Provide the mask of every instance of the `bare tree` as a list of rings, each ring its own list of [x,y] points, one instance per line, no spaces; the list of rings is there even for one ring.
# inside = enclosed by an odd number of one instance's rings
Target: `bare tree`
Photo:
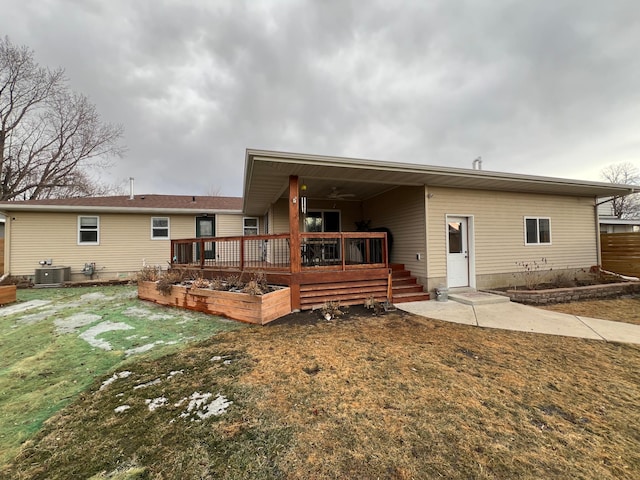
[[[94,105],[83,95],[70,91],[63,69],[50,70],[35,63],[33,51],[24,46],[14,46],[6,36],[0,43],[0,200],[49,198],[72,195],[93,195],[102,188],[87,172],[90,166],[94,172],[96,167],[105,167],[109,158],[122,153],[122,148],[119,144],[123,128],[102,121]]]
[[[640,184],[640,172],[636,166],[628,162],[621,163],[610,165],[601,171],[601,176],[610,183],[628,185],[636,185]],[[640,216],[640,199],[636,193],[628,196],[614,197],[611,201],[613,213],[616,218],[636,218]]]

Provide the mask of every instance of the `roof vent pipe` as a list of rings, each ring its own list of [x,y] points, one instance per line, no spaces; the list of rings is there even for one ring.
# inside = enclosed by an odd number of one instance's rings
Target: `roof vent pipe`
[[[482,170],[482,161],[481,157],[479,157],[473,161],[472,164],[472,168],[475,170]]]
[[[129,179],[130,183],[130,193],[129,200],[134,200],[134,177],[130,177]]]

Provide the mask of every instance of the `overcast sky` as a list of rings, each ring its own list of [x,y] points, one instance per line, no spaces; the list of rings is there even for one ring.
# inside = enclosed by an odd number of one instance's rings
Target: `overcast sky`
[[[602,167],[627,160],[640,167],[640,3],[636,0],[520,0],[317,1],[73,0],[0,0],[0,32],[16,44],[32,47],[39,64],[65,68],[73,89],[88,95],[106,121],[124,125],[127,151],[104,178],[113,182],[135,177],[137,193],[242,195],[245,148],[254,148],[470,168],[474,159],[481,155],[485,170],[597,180]]]

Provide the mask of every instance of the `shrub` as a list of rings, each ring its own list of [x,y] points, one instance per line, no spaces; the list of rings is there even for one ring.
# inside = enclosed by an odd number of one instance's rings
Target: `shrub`
[[[180,270],[172,270],[164,273],[160,275],[156,282],[156,290],[165,296],[170,295],[172,286],[181,283],[184,277],[184,272]]]
[[[242,291],[250,295],[261,295],[265,293],[266,293],[262,288],[260,284],[255,280],[251,280],[243,287]]]
[[[202,277],[196,277],[192,282],[192,286],[196,288],[209,288],[211,285],[211,281]]]
[[[210,288],[214,290],[221,291],[227,290],[228,288],[228,283],[223,279],[219,277],[215,277],[217,278],[212,279],[210,283]]]
[[[330,320],[335,317],[342,316],[348,308],[348,307],[341,307],[340,302],[338,301],[326,301],[321,308],[322,315],[326,320]],[[343,308],[346,310],[344,311],[341,309]]]
[[[162,273],[160,266],[145,266],[136,274],[136,279],[138,282],[147,281],[156,282]]]
[[[520,285],[524,284],[527,289],[532,290],[536,289],[541,283],[546,274],[552,270],[552,268],[546,269],[547,259],[543,257],[539,262],[535,260],[531,261],[522,261],[516,262],[516,265],[521,268],[521,271],[513,275],[521,280]]]

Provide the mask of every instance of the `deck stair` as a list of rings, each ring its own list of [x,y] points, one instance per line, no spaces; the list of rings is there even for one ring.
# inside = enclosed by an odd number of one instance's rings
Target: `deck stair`
[[[410,271],[406,270],[404,264],[390,264],[392,272],[393,303],[399,303],[417,301],[430,300],[430,294],[424,291],[423,286],[417,283],[416,277],[412,276]]]
[[[390,306],[385,307],[385,311],[391,306],[387,303],[387,280],[364,280],[304,285],[300,285],[300,294],[301,310],[321,308],[328,301],[339,301],[341,305],[363,305],[372,295],[376,301]],[[392,277],[393,303],[398,303],[425,300],[429,300],[429,294],[423,291],[423,288],[402,264],[392,264]]]

